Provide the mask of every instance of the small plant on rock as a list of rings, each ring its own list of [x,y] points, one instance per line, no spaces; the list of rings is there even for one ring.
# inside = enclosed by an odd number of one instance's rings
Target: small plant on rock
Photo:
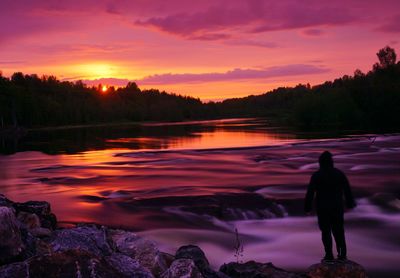
[[[243,253],[244,252],[243,243],[240,238],[240,235],[237,228],[235,228],[235,238],[234,255],[235,259],[236,257],[236,262],[238,263],[242,263]]]

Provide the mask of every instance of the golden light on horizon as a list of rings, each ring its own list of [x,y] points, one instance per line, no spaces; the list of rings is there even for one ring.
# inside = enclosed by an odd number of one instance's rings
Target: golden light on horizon
[[[109,88],[105,85],[103,85],[101,89],[103,91],[101,92],[106,92],[108,89]]]

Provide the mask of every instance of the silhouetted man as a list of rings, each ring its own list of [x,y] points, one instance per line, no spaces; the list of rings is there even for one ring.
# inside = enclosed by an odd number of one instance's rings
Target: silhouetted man
[[[318,219],[318,224],[322,234],[322,240],[325,250],[325,255],[323,260],[333,260],[332,245],[332,233],[334,237],[339,260],[346,260],[346,246],[344,230],[344,210],[343,195],[345,199],[346,208],[355,208],[355,204],[349,184],[348,180],[344,173],[334,167],[331,153],[325,150],[319,158],[320,169],[312,175],[308,188],[305,200],[305,210],[307,214],[311,211],[315,193],[316,196],[316,208]]]

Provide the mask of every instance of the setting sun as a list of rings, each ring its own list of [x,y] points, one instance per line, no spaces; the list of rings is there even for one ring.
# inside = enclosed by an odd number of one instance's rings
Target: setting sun
[[[107,87],[106,85],[103,85],[101,89],[103,91],[101,92],[106,92],[108,88]]]

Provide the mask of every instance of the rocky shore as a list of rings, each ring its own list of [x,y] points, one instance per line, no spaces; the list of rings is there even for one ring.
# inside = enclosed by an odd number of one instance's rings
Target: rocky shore
[[[362,278],[367,276],[364,268],[353,261],[325,263],[319,263],[311,266],[302,273],[291,272],[276,267],[271,263],[262,263],[251,261],[244,263],[232,262],[222,265],[218,270],[212,269],[203,251],[198,246],[188,245],[179,247],[175,254],[168,254],[161,251],[155,243],[130,231],[109,228],[92,224],[83,224],[70,228],[58,229],[56,216],[51,212],[50,203],[43,201],[31,201],[23,203],[17,203],[10,200],[0,193],[0,277],[119,277],[126,277],[149,278],[155,277],[168,278],[265,278],[309,277],[313,278],[322,277]]]

